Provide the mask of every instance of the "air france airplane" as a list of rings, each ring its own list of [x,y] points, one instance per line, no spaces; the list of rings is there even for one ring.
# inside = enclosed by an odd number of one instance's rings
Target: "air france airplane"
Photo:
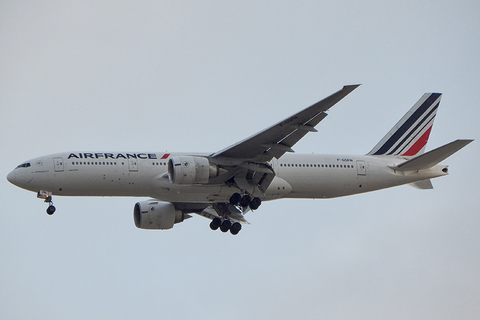
[[[332,95],[254,135],[217,152],[208,153],[108,152],[67,152],[44,156],[24,162],[8,174],[7,180],[15,185],[34,192],[49,205],[47,211],[51,216],[55,211],[51,196],[120,196],[147,197],[153,199],[137,202],[134,206],[134,222],[136,227],[144,229],[168,229],[190,217],[192,213],[211,219],[210,228],[237,235],[246,221],[244,214],[251,210],[257,210],[263,201],[288,198],[331,198],[357,194],[407,184],[423,189],[433,189],[430,179],[447,175],[449,166],[438,164],[474,140],[457,140],[431,151],[424,153],[441,98],[441,93],[426,93],[367,155],[339,155],[293,154],[293,146],[309,132],[316,132],[315,126],[327,116],[327,110],[353,91],[359,85],[348,85]]]

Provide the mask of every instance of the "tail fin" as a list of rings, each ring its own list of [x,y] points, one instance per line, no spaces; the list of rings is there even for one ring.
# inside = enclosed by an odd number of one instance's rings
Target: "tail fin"
[[[368,154],[373,155],[415,156],[423,153],[427,143],[441,98],[441,93],[425,93],[421,98],[387,134]]]

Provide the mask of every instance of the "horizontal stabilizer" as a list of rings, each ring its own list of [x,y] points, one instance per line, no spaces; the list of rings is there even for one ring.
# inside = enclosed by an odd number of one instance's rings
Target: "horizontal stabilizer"
[[[428,152],[420,155],[391,168],[395,170],[402,171],[413,171],[430,168],[434,166],[447,158],[458,151],[465,146],[474,140],[465,139],[463,140],[457,140],[438,148]]]

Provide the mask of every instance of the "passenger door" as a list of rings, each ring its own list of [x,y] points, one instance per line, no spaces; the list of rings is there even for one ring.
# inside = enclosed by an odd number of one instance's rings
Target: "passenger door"
[[[54,163],[54,171],[57,172],[63,172],[64,170],[64,165],[63,158],[59,157],[57,157],[53,159]]]

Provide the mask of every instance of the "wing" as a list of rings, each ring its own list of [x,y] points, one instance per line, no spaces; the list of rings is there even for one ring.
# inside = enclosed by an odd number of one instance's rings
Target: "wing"
[[[309,107],[248,138],[211,155],[214,158],[231,158],[242,159],[257,162],[265,162],[269,161],[273,158],[279,158],[286,152],[294,152],[291,147],[309,132],[316,132],[315,126],[328,115],[325,112],[360,85],[347,85],[337,92]]]
[[[217,164],[222,172],[219,176],[210,180],[210,184],[226,184],[242,195],[257,197],[260,193],[264,193],[275,177],[275,172],[268,162],[274,158],[279,158],[286,152],[293,152],[292,146],[309,132],[315,132],[315,126],[328,115],[324,113],[360,85],[347,85],[337,92],[311,106],[276,124],[248,138],[209,156],[210,160]],[[258,204],[253,208],[251,204],[245,205],[237,201],[232,201],[233,195],[228,202],[202,203],[174,203],[175,207],[185,213],[195,213],[212,220],[211,228],[215,230],[219,227],[218,223],[222,220],[222,232],[229,229],[223,229],[223,222],[228,219],[232,222],[248,223],[243,216],[247,211],[258,209]],[[231,230],[232,234],[238,234],[238,226],[235,230]]]

